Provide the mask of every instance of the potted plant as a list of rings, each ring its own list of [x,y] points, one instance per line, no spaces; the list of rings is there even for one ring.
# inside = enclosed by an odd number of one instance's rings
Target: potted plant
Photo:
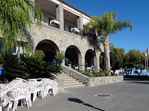
[[[56,57],[57,64],[60,66],[63,61],[64,57],[64,54],[60,53],[58,53],[57,55],[56,53],[55,59]]]

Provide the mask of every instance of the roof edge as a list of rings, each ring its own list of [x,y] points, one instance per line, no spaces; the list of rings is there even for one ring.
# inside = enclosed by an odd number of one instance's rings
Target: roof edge
[[[85,15],[90,18],[91,16],[80,10],[71,5],[63,0],[57,0],[68,6],[72,8]]]

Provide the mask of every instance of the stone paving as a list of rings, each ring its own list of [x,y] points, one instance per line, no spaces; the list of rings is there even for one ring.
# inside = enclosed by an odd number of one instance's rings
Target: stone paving
[[[107,85],[92,87],[87,87],[71,89],[68,89],[63,92],[60,93],[54,97],[50,96],[47,97],[42,100],[38,99],[34,102],[32,107],[29,110],[23,107],[19,107],[18,110],[19,111],[149,111],[149,81],[139,81],[133,80],[135,81],[127,81],[120,83],[111,84]],[[108,94],[111,96],[103,97],[95,96],[98,94]]]

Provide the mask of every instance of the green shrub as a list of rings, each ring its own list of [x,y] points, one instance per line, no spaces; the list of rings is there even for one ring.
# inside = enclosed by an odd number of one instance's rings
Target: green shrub
[[[32,55],[31,56],[37,59],[39,60],[37,61],[43,61],[43,59],[45,55],[43,51],[41,50],[35,50],[34,54]]]
[[[23,64],[16,55],[11,55],[13,54],[8,55],[10,54],[6,54],[1,56],[0,55],[1,60],[0,58],[0,63],[4,64],[3,65],[3,70],[2,77],[3,77],[10,81],[15,78],[18,77],[25,78],[25,71],[24,70],[25,68]]]
[[[118,76],[114,73],[111,73],[111,76]]]
[[[29,78],[36,78],[51,77],[53,73],[54,74],[57,74],[61,72],[62,68],[59,66],[52,64],[46,63],[45,61],[35,58],[37,57],[32,56],[28,57],[30,56],[21,56],[21,60],[24,62],[25,70],[29,75]]]
[[[88,76],[89,77],[93,77],[93,74],[90,72],[81,72],[82,74]]]
[[[57,53],[55,57],[58,65],[62,65],[61,64],[64,58],[64,54],[60,53],[58,53],[58,55]]]
[[[80,72],[83,74],[89,77],[97,77],[108,76],[110,74],[106,71],[102,71],[98,72]]]

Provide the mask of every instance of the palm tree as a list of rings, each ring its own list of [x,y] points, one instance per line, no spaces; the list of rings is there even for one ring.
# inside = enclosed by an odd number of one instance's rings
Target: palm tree
[[[3,39],[2,40],[3,46],[3,50],[1,50],[5,53],[8,53],[13,52],[11,51],[15,49],[13,48],[19,44],[17,43],[21,44],[17,41],[19,40],[21,41],[26,34],[27,32],[27,30],[32,22],[32,21],[36,19],[38,24],[39,23],[40,23],[41,18],[42,20],[42,15],[40,10],[37,5],[29,0],[0,0],[0,32]]]
[[[119,31],[121,31],[121,30],[126,28],[130,28],[131,31],[132,29],[132,24],[128,21],[115,21],[116,17],[116,13],[106,13],[101,17],[99,16],[95,16],[91,17],[91,21],[86,24],[85,26],[85,30],[88,31],[93,31],[96,35],[97,37],[102,36],[104,36],[101,39],[103,43],[104,47],[104,53],[105,57],[104,60],[105,66],[105,68],[108,72],[110,69],[110,63],[109,48],[109,42],[108,37],[110,34],[114,34]]]

